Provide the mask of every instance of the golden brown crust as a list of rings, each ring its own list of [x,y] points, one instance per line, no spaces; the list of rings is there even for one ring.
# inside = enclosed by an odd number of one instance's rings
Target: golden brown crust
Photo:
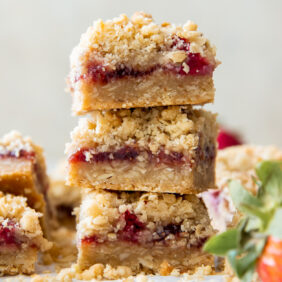
[[[94,84],[90,83],[86,80],[82,80],[76,83],[76,87],[72,91],[73,102],[72,109],[75,114],[81,115],[94,110],[104,110],[121,108],[147,107],[173,105],[183,105],[187,104],[196,105],[201,105],[206,103],[210,103],[214,101],[215,90],[212,76],[208,75],[198,76],[177,76],[171,73],[165,73],[161,71],[155,71],[147,77],[128,77],[125,79],[112,80],[105,84]]]
[[[114,269],[118,268],[128,270],[122,275],[118,270],[118,274],[122,277],[129,274],[134,275],[141,273],[149,274],[170,275],[175,269],[179,273],[193,273],[198,266],[214,266],[214,259],[212,255],[202,252],[200,248],[188,248],[184,246],[180,247],[158,246],[153,246],[133,245],[127,242],[108,242],[100,245],[83,245],[78,247],[79,249],[78,264],[80,269],[84,270],[98,264],[103,266],[108,265]]]
[[[197,164],[192,169],[189,164],[179,167],[170,167],[164,164],[162,165],[151,164],[148,160],[133,162],[116,162],[101,164],[95,164],[79,162],[69,164],[69,170],[67,180],[67,184],[82,188],[105,189],[123,191],[143,191],[165,193],[196,194],[206,190],[215,188],[215,178],[214,171],[215,161],[205,162]]]
[[[12,276],[10,275],[25,274],[30,274],[34,273],[35,269],[35,265],[37,257],[38,250],[34,248],[27,248],[29,249],[21,250],[17,250],[9,253],[3,254],[0,255],[0,276],[7,275]],[[12,280],[14,278],[11,278],[11,282]]]

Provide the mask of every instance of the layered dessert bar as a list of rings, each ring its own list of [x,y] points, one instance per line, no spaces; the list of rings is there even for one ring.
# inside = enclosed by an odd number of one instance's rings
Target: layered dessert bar
[[[56,216],[59,220],[70,219],[75,217],[72,214],[74,208],[80,206],[81,194],[81,189],[78,187],[70,187],[65,184],[66,173],[67,161],[63,160],[64,161],[60,161],[53,172],[50,177],[50,187],[48,190],[48,195],[49,203],[52,207],[55,212]]]
[[[46,203],[47,199],[46,194],[48,189],[49,183],[48,177],[46,173],[46,166],[42,148],[33,143],[29,137],[24,137],[19,133],[15,131],[12,131],[0,139],[0,191],[16,195],[21,195],[27,198],[28,206],[45,215],[47,211]],[[45,232],[46,230],[46,216],[40,218]]]
[[[213,265],[213,258],[202,251],[203,244],[213,233],[207,212],[202,200],[195,195],[183,195],[160,193],[132,192],[125,192],[85,189],[78,216],[77,235],[77,241],[79,253],[78,258],[78,266],[83,270],[88,268],[95,264],[107,264],[112,267],[125,266],[129,267],[134,275],[141,272],[166,275],[170,274],[172,270],[176,269],[180,272],[193,271],[196,267],[204,265]]]
[[[39,217],[43,215],[39,213],[27,206],[26,198],[19,196],[14,196],[10,194],[5,194],[0,191],[0,275],[13,275],[21,273],[28,274],[34,272],[34,266],[37,259],[37,255],[38,251],[45,251],[53,245],[44,238],[39,221]]]
[[[95,111],[85,118],[81,119],[79,125],[72,133],[72,142],[67,145],[68,167],[67,184],[71,186],[86,187],[100,189],[122,190],[181,193],[197,193],[214,187],[214,168],[216,153],[216,138],[217,132],[216,115],[203,110],[194,110],[189,106],[169,106],[164,107],[125,109],[102,111]]]
[[[150,15],[142,13],[136,13],[130,19],[125,15],[105,22],[99,20],[93,24],[81,38],[79,45],[74,49],[71,55],[71,70],[68,79],[69,89],[73,97],[73,110],[77,115],[93,110],[140,107],[188,104],[201,104],[212,102],[214,98],[213,72],[218,63],[215,58],[215,49],[201,32],[197,31],[197,25],[189,21],[184,26],[174,25],[166,22],[160,25],[156,24]]]
[[[201,194],[206,205],[212,221],[213,227],[220,231],[226,230],[226,228],[231,227],[237,224],[241,216],[237,211],[233,204],[229,194],[228,183],[231,180],[237,180],[251,193],[256,194],[257,190],[255,167],[259,162],[267,160],[282,160],[282,151],[274,146],[264,146],[243,145],[227,148],[223,150],[219,150],[216,162],[216,182],[218,189],[207,191]]]

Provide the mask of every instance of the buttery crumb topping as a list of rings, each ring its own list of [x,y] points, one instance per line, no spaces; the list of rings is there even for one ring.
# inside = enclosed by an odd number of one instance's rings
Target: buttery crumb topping
[[[23,197],[19,196],[14,196],[10,194],[5,194],[0,191],[0,221],[3,222],[8,219],[12,219],[17,222],[24,231],[32,233],[43,234],[40,226],[39,219],[43,214],[36,212],[32,209],[27,206],[27,199]]]
[[[86,66],[89,61],[99,62],[108,68],[115,70],[116,66],[121,64],[128,65],[139,70],[154,65],[163,64],[171,62],[176,63],[182,63],[186,58],[187,54],[181,50],[177,44],[174,47],[174,40],[175,36],[182,38],[188,41],[190,45],[189,50],[192,53],[199,53],[210,60],[215,64],[215,49],[203,35],[201,32],[197,31],[197,26],[194,22],[189,21],[182,26],[168,23],[159,24],[155,23],[151,15],[141,12],[137,12],[129,19],[124,13],[118,17],[111,20],[104,21],[100,19],[94,22],[82,36],[79,45],[73,51],[71,57],[71,63],[72,71],[70,77],[73,82],[77,73],[86,73]]]
[[[15,131],[11,131],[11,132],[3,136],[0,140],[0,153],[13,152],[17,157],[19,154],[20,150],[24,150],[28,152],[32,152],[33,150],[33,144],[30,138],[28,137],[23,137],[19,132]]]
[[[34,152],[39,160],[44,163],[43,157],[40,156],[43,154],[43,149],[39,146],[33,143],[33,142],[30,137],[25,136],[25,137],[21,135],[22,134],[17,131],[12,131],[0,138],[0,154],[3,154],[11,152],[17,157],[20,155],[20,151],[30,152]]]
[[[115,233],[124,227],[116,223],[122,213],[128,211],[136,215],[141,222],[145,223],[146,226],[152,233],[156,231],[157,226],[166,226],[170,224],[179,224],[182,232],[195,231],[195,238],[202,238],[210,235],[211,231],[209,227],[209,219],[205,208],[202,201],[196,195],[180,195],[161,193],[124,192],[94,191],[90,189],[83,189],[87,191],[85,192],[80,210],[76,210],[79,214],[78,237],[82,238],[93,235],[107,235],[109,239],[115,239]],[[190,237],[191,242],[194,239],[192,233]],[[113,238],[109,238],[110,233]]]
[[[256,175],[255,172],[255,166],[260,162],[266,160],[282,160],[282,150],[274,146],[266,146],[244,145],[227,148],[223,150],[219,150],[216,162],[216,178],[217,186],[221,189],[226,188],[228,184],[228,180],[232,179],[236,179],[241,181],[242,185],[252,192],[256,192],[256,188],[257,186],[253,180]]]
[[[194,110],[189,106],[169,106],[167,107],[141,108],[112,110],[106,111],[94,111],[87,117],[80,120],[79,125],[71,134],[73,142],[67,145],[66,151],[70,154],[76,151],[80,148],[92,148],[101,151],[108,151],[112,149],[117,149],[127,145],[132,145],[147,149],[154,153],[159,151],[162,146],[167,150],[181,152],[195,149],[199,143],[199,135],[215,138],[217,130],[216,127],[216,115],[204,110]]]

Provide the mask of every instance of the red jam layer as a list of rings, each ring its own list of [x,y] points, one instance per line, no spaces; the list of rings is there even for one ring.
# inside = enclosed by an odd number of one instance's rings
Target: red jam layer
[[[35,153],[33,152],[29,152],[22,149],[18,152],[13,151],[9,151],[2,153],[0,153],[0,158],[20,158],[29,159],[31,160],[35,158]]]
[[[89,148],[85,148],[81,149],[73,154],[69,158],[69,163],[85,162],[92,163],[92,164],[101,162],[122,161],[128,161],[132,162],[136,161],[138,156],[145,153],[148,155],[149,162],[152,162],[156,164],[164,164],[170,166],[178,166],[188,164],[192,167],[193,161],[182,153],[174,152],[166,153],[164,149],[161,149],[157,154],[153,154],[150,150],[141,150],[135,147],[126,146],[116,151],[112,152],[95,152]],[[212,162],[215,158],[215,147],[212,145],[206,145],[203,150],[201,147],[196,150],[196,159],[200,162]],[[86,153],[88,152],[92,153],[90,159],[86,159]]]
[[[145,224],[141,222],[135,214],[131,213],[128,210],[122,214],[120,218],[120,221],[125,222],[125,226],[124,227],[118,234],[118,238],[119,240],[128,241],[136,243],[139,241],[140,232],[144,231],[146,229]]]
[[[127,210],[120,216],[119,220],[124,226],[122,230],[117,233],[117,240],[129,242],[138,244],[145,241],[142,238],[142,233],[147,230],[147,229],[144,223],[140,221],[136,215]],[[172,234],[175,236],[179,236],[181,232],[181,224],[169,224],[166,226],[159,226],[156,232],[158,236],[153,239],[150,243],[165,241],[166,237]],[[104,242],[100,240],[98,236],[94,235],[94,236],[84,238],[81,241],[82,244],[98,244]],[[208,238],[202,238],[195,244],[191,246],[194,247],[200,248],[205,242]]]
[[[145,224],[140,221],[136,215],[127,210],[128,211],[126,211],[120,215],[119,222],[124,225],[123,229],[118,232],[117,235],[117,239],[119,240],[137,243],[139,242],[139,239],[142,233],[142,231],[146,230],[146,228]],[[95,243],[100,243],[98,236],[93,236],[84,238],[81,242],[84,244]]]
[[[155,70],[161,70],[165,72],[171,72],[180,75],[185,76],[189,75],[196,76],[210,75],[214,72],[215,65],[209,62],[207,58],[201,56],[200,53],[190,53],[190,44],[187,39],[176,36],[174,36],[172,45],[170,46],[169,50],[173,51],[176,50],[181,50],[187,52],[187,59],[183,63],[179,64],[175,64],[171,63],[164,65],[155,65],[145,70],[137,70],[127,66],[123,64],[116,66],[115,70],[110,69],[104,65],[99,62],[93,61],[88,63],[87,70],[87,74],[77,77],[76,81],[83,79],[87,79],[92,81],[93,83],[97,83],[106,84],[113,80],[120,79],[126,77],[132,77],[136,78],[152,74]],[[185,71],[183,64],[185,62],[189,68],[189,72]]]
[[[1,225],[0,228],[0,246],[13,246],[20,247],[22,243],[22,242],[18,237],[16,234],[16,224],[12,221],[11,220],[7,222],[6,221],[5,225]]]
[[[71,163],[83,162],[94,163],[104,162],[119,161],[127,161],[134,162],[140,154],[144,153],[148,154],[150,162],[153,162],[158,164],[163,163],[170,166],[177,165],[182,165],[190,161],[184,157],[183,153],[173,152],[167,154],[164,150],[160,150],[159,154],[152,154],[152,152],[148,150],[144,151],[134,147],[127,146],[113,152],[100,152],[92,153],[91,149],[85,148],[78,151],[70,156],[69,161]],[[86,161],[86,151],[91,153],[91,158]]]

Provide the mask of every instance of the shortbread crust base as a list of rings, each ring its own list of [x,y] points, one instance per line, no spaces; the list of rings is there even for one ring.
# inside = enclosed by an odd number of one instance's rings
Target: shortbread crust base
[[[213,102],[215,91],[212,76],[208,75],[204,76],[184,76],[161,72],[157,71],[150,75],[144,77],[134,78],[126,78],[115,80],[104,85],[85,80],[78,81],[75,87],[72,91],[73,101],[73,112],[79,115],[94,110],[100,110],[120,108],[147,107],[173,105],[198,104],[203,104]]]
[[[177,193],[181,194],[198,193],[215,187],[214,182],[214,162],[209,162],[202,165],[191,169],[188,165],[183,167],[169,167],[165,165],[158,165],[156,166],[146,162],[137,162],[137,163],[114,161],[110,164],[106,163],[92,164],[81,162],[69,164],[69,169],[67,181],[69,186],[75,186],[87,188],[104,189],[123,191],[139,191],[158,192]]]
[[[170,268],[175,268],[181,272],[193,271],[196,267],[209,265],[213,266],[214,262],[213,258],[211,255],[203,253],[199,248],[189,249],[186,246],[173,248],[165,246],[150,246],[145,247],[127,242],[109,242],[101,244],[82,244],[77,248],[79,249],[78,262],[79,267],[83,270],[88,268],[96,263],[109,264],[113,267],[122,266],[126,266],[130,268],[133,274],[144,272],[147,274],[161,274],[163,265],[168,264]]]
[[[6,254],[0,253],[0,274],[1,276],[6,275],[29,274],[30,274],[34,272],[34,266],[37,259],[37,252],[38,252],[37,248],[33,248],[29,248],[24,250],[13,250],[13,252],[7,252]]]

